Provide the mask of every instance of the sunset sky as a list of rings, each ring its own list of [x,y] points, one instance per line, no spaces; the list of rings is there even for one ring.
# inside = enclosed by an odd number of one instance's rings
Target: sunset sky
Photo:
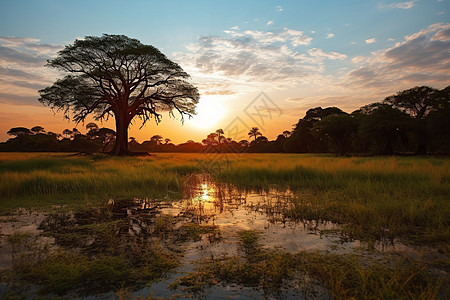
[[[450,0],[380,1],[346,0],[244,1],[137,1],[0,0],[0,142],[8,139],[7,131],[12,127],[41,125],[48,131],[61,132],[66,128],[72,129],[76,124],[65,121],[61,113],[54,113],[37,101],[38,90],[49,85],[60,75],[45,67],[46,60],[55,56],[58,51],[78,38],[107,34],[123,34],[158,48],[190,74],[201,95],[197,116],[183,124],[165,114],[162,123],[157,126],[151,122],[141,129],[138,120],[130,129],[129,135],[141,142],[158,133],[178,144],[190,139],[200,142],[210,132],[222,127],[227,135],[235,139],[246,138],[246,128],[258,126],[266,137],[273,139],[284,130],[290,130],[308,108],[336,106],[349,113],[365,104],[381,100],[398,91],[420,85],[442,88],[450,85]],[[112,121],[102,124],[114,129]],[[83,124],[78,124],[78,130],[85,132]]]

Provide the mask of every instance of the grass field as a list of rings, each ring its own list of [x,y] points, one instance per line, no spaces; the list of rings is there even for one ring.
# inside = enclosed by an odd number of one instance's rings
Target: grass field
[[[17,207],[41,207],[56,204],[69,204],[70,208],[83,206],[87,202],[103,202],[111,198],[140,197],[181,197],[184,176],[191,173],[211,172],[219,182],[229,183],[239,188],[250,190],[275,188],[294,190],[293,200],[295,208],[287,212],[291,218],[328,220],[350,225],[352,233],[364,238],[377,237],[381,234],[406,237],[421,242],[437,242],[450,240],[450,159],[425,157],[395,157],[343,158],[330,156],[269,154],[239,154],[209,157],[201,154],[161,154],[148,158],[111,158],[103,155],[83,157],[58,154],[10,154],[0,153],[0,194],[2,198],[1,210],[5,211]]]
[[[104,205],[109,199],[136,198],[147,198],[171,200],[183,198],[183,187],[189,174],[209,172],[217,182],[244,191],[262,191],[271,189],[290,190],[293,196],[286,200],[291,202],[289,208],[282,212],[285,217],[292,220],[312,220],[329,221],[341,224],[343,233],[350,238],[364,241],[371,245],[378,241],[398,239],[407,244],[430,247],[445,255],[445,259],[438,263],[448,270],[450,266],[450,159],[429,157],[337,157],[326,155],[273,154],[159,154],[149,157],[111,157],[102,155],[84,156],[61,154],[46,154],[0,153],[0,213],[5,214],[12,213],[19,207],[49,210],[55,205],[63,205],[66,210],[81,211]],[[349,290],[353,285],[348,282],[331,282],[335,276],[350,268],[355,268],[355,272],[365,272],[354,257],[343,259],[339,264],[335,256],[303,253],[289,258],[308,267],[306,271],[321,277],[324,282],[335,287],[332,291],[335,298],[345,298],[353,295]],[[391,283],[389,277],[400,273],[405,286],[410,285],[408,272],[402,269],[391,274],[375,267],[365,271],[373,273],[362,275],[359,280],[377,281],[375,270],[383,277],[377,278],[390,286],[392,292],[403,282]],[[437,293],[437,286],[430,285],[428,277],[420,288],[421,281],[415,281],[413,287],[404,295],[420,290],[423,295],[417,298],[429,298]],[[211,273],[219,276],[226,266],[214,262]],[[320,269],[320,262],[330,265],[329,279]],[[257,263],[258,269],[263,261],[270,261],[273,254],[267,253]],[[371,290],[358,290],[359,296]],[[353,280],[351,275],[342,280]],[[422,269],[414,267],[416,274]],[[311,264],[305,264],[304,260],[309,260]],[[223,270],[216,270],[219,265]]]

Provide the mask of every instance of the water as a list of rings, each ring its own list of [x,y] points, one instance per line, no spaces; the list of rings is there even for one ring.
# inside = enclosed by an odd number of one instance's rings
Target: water
[[[290,191],[268,190],[260,192],[242,191],[227,185],[218,185],[209,175],[194,175],[189,177],[185,189],[183,200],[125,199],[110,199],[103,209],[80,213],[67,212],[61,213],[48,213],[19,210],[16,215],[0,217],[0,269],[7,269],[24,260],[32,261],[60,247],[66,248],[93,256],[97,255],[106,249],[128,247],[139,244],[151,245],[156,243],[181,260],[183,264],[166,278],[148,287],[135,291],[132,296],[147,296],[152,294],[156,297],[189,296],[181,286],[175,289],[169,289],[170,285],[179,278],[197,270],[202,261],[217,258],[239,256],[245,256],[238,237],[239,231],[248,230],[258,232],[262,249],[294,253],[307,250],[317,250],[340,254],[351,253],[367,246],[362,242],[349,239],[343,235],[339,224],[318,220],[309,221],[299,220],[291,220],[285,217],[291,206],[290,198],[294,194]],[[271,298],[298,299],[304,296],[298,282],[291,281],[287,283],[281,294],[265,295],[261,289],[222,283],[207,287],[200,292],[203,297],[218,299],[264,299]],[[417,253],[415,249],[394,241],[375,244],[377,250]],[[309,286],[318,298],[326,299],[330,296],[318,283],[311,280]],[[107,292],[102,298],[109,299],[113,296]],[[91,296],[85,299],[98,298]]]

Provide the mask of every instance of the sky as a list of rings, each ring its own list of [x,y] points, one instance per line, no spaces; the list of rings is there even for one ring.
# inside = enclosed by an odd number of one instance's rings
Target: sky
[[[450,0],[376,1],[352,0],[311,0],[199,1],[190,0],[158,1],[130,0],[126,1],[12,0],[0,0],[0,142],[8,139],[7,131],[13,127],[23,126],[29,128],[39,125],[50,131],[61,133],[64,129],[77,127],[81,132],[85,132],[84,123],[76,124],[63,119],[63,114],[52,111],[38,102],[38,90],[50,85],[62,75],[44,66],[46,61],[56,56],[63,47],[87,36],[100,36],[104,34],[123,34],[156,47],[190,74],[193,84],[198,87],[201,96],[196,116],[183,122],[178,116],[164,115],[159,126],[149,121],[142,129],[137,119],[131,126],[128,134],[141,143],[157,133],[177,144],[190,140],[201,141],[209,133],[222,128],[227,136],[237,140],[247,138],[248,129],[255,126],[270,140],[285,130],[290,130],[309,108],[336,106],[349,113],[365,105],[414,86],[426,85],[441,89],[450,85]],[[113,119],[98,125],[114,128]]]

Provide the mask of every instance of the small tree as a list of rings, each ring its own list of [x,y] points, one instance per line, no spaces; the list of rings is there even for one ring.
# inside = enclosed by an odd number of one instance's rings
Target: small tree
[[[262,136],[262,133],[260,132],[258,127],[252,127],[250,131],[248,132],[248,136],[250,137],[254,137],[255,142],[258,136]]]
[[[54,110],[62,111],[66,118],[71,118],[77,123],[83,121],[89,115],[93,114],[96,121],[113,116],[116,122],[116,140],[112,153],[116,155],[125,155],[129,153],[128,146],[128,126],[138,116],[142,121],[142,126],[153,117],[158,124],[161,120],[161,112],[168,111],[172,116],[174,111],[179,112],[183,121],[184,115],[190,116],[195,113],[195,106],[200,98],[197,88],[187,81],[189,76],[179,65],[173,62],[153,46],[145,45],[134,39],[121,35],[104,35],[100,37],[89,36],[81,40],[77,40],[60,51],[55,59],[49,61],[47,65],[67,73],[65,77],[56,81],[53,85],[39,91],[40,95],[39,101]]]
[[[62,133],[64,136],[65,134],[65,138],[69,138],[69,136],[71,136],[73,132],[69,129],[64,129]]]
[[[155,143],[153,144],[160,145],[162,143],[163,139],[164,138],[160,135],[155,135],[150,138],[150,142]]]
[[[45,132],[44,128],[40,126],[35,126],[31,128],[31,131],[36,134],[42,133]]]
[[[291,134],[291,132],[287,130],[283,131],[282,135],[286,138],[288,138]]]
[[[28,128],[22,127],[13,127],[15,128],[11,128],[7,133],[9,135],[18,137],[21,136],[26,135],[30,135],[31,133],[31,132]]]
[[[217,129],[215,133],[217,133],[218,137],[218,139],[219,145],[221,143],[224,138],[224,133],[223,129]]]

